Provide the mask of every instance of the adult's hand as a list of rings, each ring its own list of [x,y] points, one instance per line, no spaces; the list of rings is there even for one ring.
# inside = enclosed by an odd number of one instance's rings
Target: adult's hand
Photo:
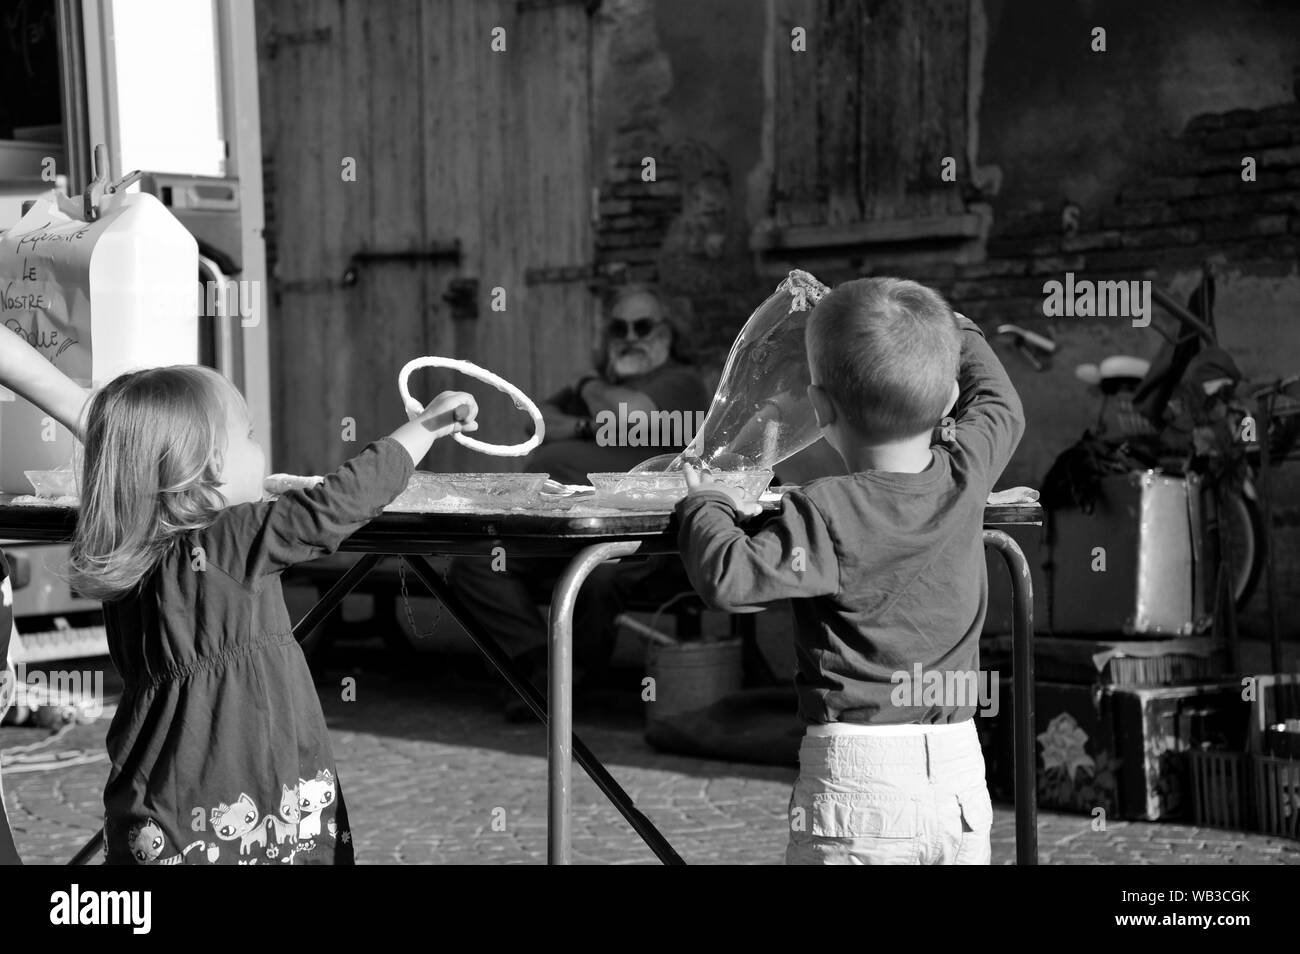
[[[565,413],[552,403],[544,403],[540,408],[545,428],[543,443],[550,443],[558,441],[575,439],[581,436],[580,430],[588,419],[583,417]]]

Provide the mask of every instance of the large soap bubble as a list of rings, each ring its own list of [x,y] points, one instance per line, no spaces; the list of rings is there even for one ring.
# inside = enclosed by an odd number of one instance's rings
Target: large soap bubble
[[[806,391],[810,381],[805,348],[805,329],[811,309],[829,289],[806,271],[794,270],[751,315],[733,344],[704,422],[687,448],[679,455],[662,455],[639,464],[633,472],[680,470],[685,461],[711,471],[768,470],[814,443],[821,435]]]

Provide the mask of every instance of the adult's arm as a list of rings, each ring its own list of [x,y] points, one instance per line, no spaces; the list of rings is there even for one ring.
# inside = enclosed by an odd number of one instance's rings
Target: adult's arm
[[[82,436],[81,415],[90,393],[75,383],[27,343],[19,334],[0,331],[0,383],[48,413],[72,432],[79,440]]]
[[[617,411],[619,403],[623,403],[628,411],[641,411],[648,414],[661,410],[688,412],[707,409],[710,397],[697,370],[686,366],[673,363],[659,368],[624,385],[614,385],[595,379],[584,382],[581,387],[583,397],[593,416],[603,410]]]
[[[590,411],[593,418],[603,411],[617,412],[621,404],[627,412],[637,411],[648,414],[659,410],[659,404],[646,392],[625,386],[610,384],[596,377],[583,382],[579,394]]]
[[[579,436],[579,426],[588,419],[585,415],[576,412],[583,410],[581,401],[576,392],[575,386],[566,386],[548,398],[539,406],[545,429],[543,443],[574,439]]]

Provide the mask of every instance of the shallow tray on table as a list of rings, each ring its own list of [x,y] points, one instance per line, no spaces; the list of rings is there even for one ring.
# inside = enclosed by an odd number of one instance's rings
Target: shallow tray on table
[[[415,471],[401,494],[384,508],[385,512],[446,512],[495,511],[534,507],[539,504],[542,490],[550,476],[545,473],[440,473]],[[274,495],[319,484],[323,477],[274,474],[265,480],[265,492]]]
[[[441,512],[489,508],[493,510],[535,506],[549,477],[547,473],[434,473],[417,471],[412,476],[406,488],[385,510],[400,512]]]
[[[667,472],[615,473],[591,473],[587,475],[595,491],[595,501],[604,506],[617,508],[654,509],[673,506],[688,493],[684,473],[680,471]],[[710,473],[708,480],[739,489],[748,500],[758,500],[773,479],[773,470],[747,470]]]
[[[35,496],[49,499],[71,497],[76,497],[78,493],[76,474],[72,469],[57,469],[55,470],[25,470],[24,474],[34,489]]]

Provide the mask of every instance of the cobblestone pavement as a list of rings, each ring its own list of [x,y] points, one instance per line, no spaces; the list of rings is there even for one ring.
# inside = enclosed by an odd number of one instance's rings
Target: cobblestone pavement
[[[501,719],[498,690],[493,684],[455,672],[426,657],[398,668],[375,656],[351,673],[356,679],[356,702],[343,702],[335,688],[346,674],[335,670],[322,694],[333,735],[337,760],[361,863],[541,863],[546,851],[546,744],[540,723],[512,726]],[[785,838],[785,809],[794,770],[687,758],[655,752],[643,741],[635,691],[606,690],[577,712],[578,733],[689,863],[773,864],[781,860]],[[5,799],[20,850],[29,863],[62,863],[71,857],[99,826],[106,764],[102,757],[108,713],[98,721],[53,734],[46,729],[0,728],[0,749],[6,753]],[[1182,825],[1110,821],[1105,831],[1093,831],[1087,816],[1041,812],[1039,835],[1042,862],[1061,864],[1300,864],[1300,842]],[[655,857],[575,764],[573,845],[579,863],[654,863]],[[1011,863],[1014,857],[1014,815],[1009,806],[998,805],[993,834],[994,863]]]

